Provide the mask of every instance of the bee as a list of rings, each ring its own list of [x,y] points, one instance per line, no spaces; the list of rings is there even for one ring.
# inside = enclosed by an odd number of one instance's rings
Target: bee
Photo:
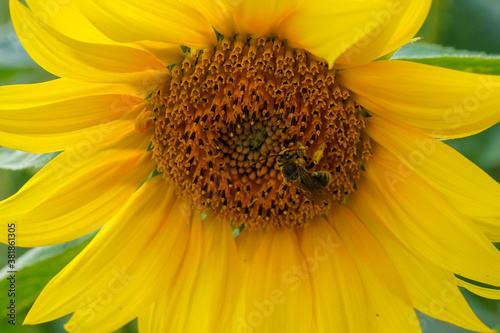
[[[306,161],[305,150],[301,149],[295,150],[285,149],[279,153],[276,159],[278,169],[279,169],[285,182],[289,183],[300,191],[310,202],[317,204],[321,204],[326,201],[331,201],[332,194],[327,190],[327,186],[330,184],[331,178],[331,174],[326,171],[321,171],[309,172],[306,167]]]
[[[280,154],[268,156],[265,159],[276,156],[276,164],[285,182],[290,184],[296,188],[310,201],[315,204],[322,204],[326,201],[332,201],[332,194],[327,190],[327,186],[331,183],[331,174],[327,171],[321,171],[309,172],[306,166],[306,159],[305,148],[299,143],[299,149],[292,150],[287,148],[278,153]],[[316,152],[314,156],[316,158],[323,153]],[[318,160],[312,162],[315,164],[320,161]],[[324,148],[323,144],[320,148]]]

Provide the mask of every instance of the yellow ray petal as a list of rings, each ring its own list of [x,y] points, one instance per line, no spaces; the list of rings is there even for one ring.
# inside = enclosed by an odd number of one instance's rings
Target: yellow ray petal
[[[354,66],[370,62],[384,55],[393,51],[411,41],[424,22],[430,8],[431,0],[423,0],[419,1],[407,0],[389,2],[386,8],[371,11],[372,19],[372,24],[380,24],[377,29],[372,31],[362,39],[352,46],[339,57],[336,62],[344,67],[349,66]]]
[[[168,308],[169,299],[166,293],[162,292],[155,302],[144,309],[144,311],[140,312],[138,316],[138,330],[142,333],[154,333],[165,332],[166,328],[170,324],[167,319],[164,315],[166,310],[164,309]]]
[[[118,133],[129,130],[128,123],[120,120],[129,117],[134,117],[140,110],[134,109],[150,91],[135,89],[132,85],[91,83],[68,79],[57,79],[52,81],[29,85],[17,85],[0,87],[0,143],[7,147],[37,153],[66,150],[69,146],[79,144],[84,145],[90,140],[94,145],[96,140],[102,142],[103,138],[113,132]]]
[[[500,289],[496,289],[478,286],[476,285],[460,279],[457,279],[458,283],[458,285],[465,288],[471,292],[481,297],[490,299],[499,300],[500,300]]]
[[[150,41],[142,41],[135,43],[140,47],[147,51],[153,55],[166,66],[167,66],[179,63],[183,60],[185,55],[181,48],[178,44],[170,44],[162,42]]]
[[[139,2],[131,0],[94,0],[80,4],[79,8],[97,28],[112,39],[119,42],[132,42],[149,40],[184,45],[199,49],[204,49],[217,44],[216,36],[212,28],[198,11],[185,4],[175,0],[166,0],[162,1],[146,0]]]
[[[250,264],[246,281],[243,310],[236,316],[233,331],[252,331],[256,333],[265,332],[308,332],[314,329],[312,289],[309,273],[303,269],[307,264],[299,246],[296,234],[293,230],[281,229],[283,230],[270,231],[261,236],[253,233],[249,236],[261,237],[260,246],[249,263],[248,258],[243,257],[244,261]]]
[[[301,248],[304,258],[303,265],[297,269],[297,277],[303,278],[308,271],[313,293],[315,321],[316,329],[309,331],[320,332],[369,332],[368,320],[359,320],[359,318],[368,318],[368,306],[366,302],[366,293],[357,266],[349,253],[343,241],[336,232],[323,217],[318,217],[308,226],[298,231]]]
[[[500,242],[500,217],[478,217],[476,218],[472,218],[472,220],[485,235],[493,242]]]
[[[102,124],[119,119],[124,119],[128,117],[132,117],[134,113],[134,106],[142,102],[142,99],[125,95],[111,94],[101,95],[78,97],[35,107],[11,110],[2,109],[0,104],[0,131],[8,133],[39,134],[48,134],[75,131]]]
[[[426,19],[432,3],[432,0],[424,0],[418,1],[406,0],[402,5],[406,8],[400,21],[398,26],[393,28],[393,33],[390,37],[390,39],[385,48],[379,55],[382,56],[391,52],[410,42],[413,37],[417,34],[425,20]]]
[[[413,131],[388,121],[380,117],[372,117],[367,120],[367,130],[370,137],[400,160],[400,174],[404,178],[406,174],[410,174],[414,172],[444,194],[461,213],[476,220],[479,227],[490,235],[500,235],[500,185],[493,179],[478,167],[446,144],[421,133]]]
[[[236,241],[238,256],[242,265],[243,277],[242,275],[241,285],[246,286],[247,277],[250,276],[252,265],[256,254],[261,245],[263,239],[267,233],[265,230],[244,230],[236,236]],[[239,323],[241,327],[241,322],[245,315],[246,308],[245,297],[246,292],[242,292],[238,303],[233,322],[231,327],[235,330]]]
[[[0,109],[5,110],[16,110],[35,107],[59,102],[82,97],[99,95],[118,94],[128,95],[143,98],[147,96],[150,92],[144,95],[145,92],[136,90],[130,85],[97,83],[89,83],[81,81],[62,78],[41,83],[3,86],[0,86]],[[124,97],[122,103],[128,99]]]
[[[158,292],[174,273],[182,258],[183,249],[186,247],[189,228],[193,215],[182,210],[171,188],[169,189],[161,177],[155,177],[144,184],[130,199],[117,216],[107,223],[87,247],[55,277],[48,284],[42,292],[27,316],[26,323],[33,324],[51,320],[76,310],[70,321],[64,327],[71,332],[109,332],[115,330],[131,320],[158,295]]]
[[[215,30],[225,36],[233,36],[237,31],[234,19],[229,10],[233,6],[231,1],[223,0],[184,0],[183,2],[199,12]]]
[[[187,258],[190,264],[184,264],[186,260],[182,259],[182,266],[175,270],[174,274],[170,280],[166,280],[155,302],[149,306],[138,315],[138,324],[140,332],[170,332],[173,327],[177,329],[183,329],[187,324],[184,319],[179,321],[171,317],[175,314],[185,316],[189,311],[185,309],[186,303],[180,303],[180,309],[176,307],[179,298],[182,298],[181,292],[188,292],[185,296],[189,299],[191,292],[189,289],[193,280],[193,276],[198,272],[198,268],[201,263],[202,247],[204,243],[202,222],[200,218],[192,221],[185,246],[178,249],[183,258]],[[179,283],[185,283],[181,286],[181,290],[177,290],[172,287]],[[191,281],[178,280],[182,277],[185,278],[186,276],[191,277]]]
[[[477,332],[492,332],[476,316],[467,303],[457,286],[457,280],[453,273],[439,267],[422,257],[416,255],[408,248],[399,242],[383,225],[369,210],[364,211],[362,206],[357,206],[357,210],[362,210],[364,223],[384,248],[401,276],[409,296],[414,307],[421,312],[431,317]],[[417,316],[412,316],[411,322],[418,323]]]
[[[67,37],[81,41],[92,43],[97,43],[112,44],[114,43],[93,25],[81,12],[77,10],[74,1],[59,2],[61,1],[46,2],[33,0],[26,0],[26,3],[31,11],[38,19],[40,21],[63,33]]]
[[[28,53],[40,66],[57,76],[92,81],[124,83],[129,83],[140,86],[144,85],[145,78],[154,78],[152,87],[156,86],[159,79],[165,70],[163,65],[147,52],[124,46],[89,43],[69,38],[47,25],[40,24],[26,7],[16,0],[10,0],[11,15],[18,37]]]
[[[113,45],[120,44],[105,35],[94,25],[90,21],[79,9],[80,3],[73,1],[61,5],[56,2],[50,2],[46,3],[41,1],[29,0],[26,2],[36,18],[47,18],[44,22],[55,30],[60,32],[70,38],[89,43],[95,43]],[[183,53],[178,44],[169,44],[161,42],[147,41],[142,41],[138,43],[128,43],[121,45],[146,50],[151,53],[164,64],[169,65],[182,61]]]
[[[228,1],[226,6],[231,12],[233,16],[237,31],[242,34],[247,34],[254,37],[258,37],[276,34],[279,22],[295,9],[299,1],[295,0],[241,0],[243,1],[232,2]]]
[[[265,231],[255,230],[250,231],[246,230],[240,233],[236,239],[238,248],[239,256],[243,259],[244,265],[247,270],[250,269],[250,265],[253,261],[255,255],[261,244],[263,237],[265,237],[266,233]]]
[[[369,307],[366,317],[369,323],[370,329],[365,331],[374,332],[421,332],[420,327],[408,319],[414,317],[415,313],[401,276],[386,252],[377,240],[356,217],[353,213],[346,208],[340,206],[329,216],[329,220],[338,232],[348,250],[351,254],[358,269],[364,285],[367,301]]]
[[[209,216],[205,220],[196,222],[192,225],[187,249],[183,257],[182,264],[171,283],[165,286],[166,290],[147,314],[139,318],[140,331],[148,332],[227,332],[230,321],[234,316],[235,307],[240,295],[242,266],[237,257],[236,247],[229,224]]]
[[[453,274],[442,269],[425,260],[420,260],[404,252],[396,252],[393,258],[400,256],[397,264],[398,269],[401,273],[406,284],[415,308],[421,312],[429,316],[475,332],[494,332],[480,321],[472,310],[456,285],[457,280]]]
[[[351,91],[354,99],[371,113],[388,118],[438,138],[457,138],[471,135],[486,129],[500,121],[500,76],[483,75],[461,72],[437,67],[403,61],[389,61],[376,61],[366,65],[346,69],[338,73],[339,83]]]
[[[245,322],[246,309],[245,298],[246,294],[244,287],[247,283],[247,277],[250,276],[253,260],[261,245],[262,240],[265,236],[267,232],[262,230],[243,230],[236,238],[236,242],[238,254],[242,269],[242,275],[240,283],[240,286],[243,286],[243,290],[239,295],[239,299],[236,305],[235,310],[231,324],[231,329],[228,331],[235,331],[244,329],[244,327],[250,325]]]
[[[331,67],[337,58],[357,42],[381,26],[385,21],[378,22],[373,19],[372,12],[384,10],[391,1],[387,0],[363,0],[359,1],[323,0],[316,0],[312,1],[300,1],[298,8],[281,22],[278,29],[278,33],[281,39],[286,39],[290,46],[304,49],[316,56],[326,60]]]
[[[84,146],[86,150],[74,149],[61,153],[41,170],[16,194],[0,203],[0,225],[5,226],[13,221],[18,227],[18,246],[44,246],[68,241],[85,235],[97,229],[113,216],[153,169],[154,165],[150,153],[146,152],[150,140],[135,134],[128,134],[128,136],[108,137],[109,143]],[[6,232],[0,229],[0,238],[2,242],[6,241]]]
[[[500,278],[497,273],[500,269],[500,253],[470,220],[455,209],[443,195],[414,174],[403,179],[399,177],[399,170],[400,162],[378,145],[373,144],[373,155],[366,167],[366,172],[358,185],[358,191],[350,197],[349,206],[358,213],[363,212],[362,207],[380,220],[405,244],[417,254],[426,258],[438,266],[444,269],[473,280],[492,285],[500,285]],[[360,220],[365,220],[367,216],[360,216]]]
[[[42,153],[55,152],[74,149],[79,150],[86,151],[94,146],[112,139],[112,137],[124,135],[132,130],[132,121],[116,120],[107,123],[85,128],[84,129],[67,132],[44,134],[24,134],[0,132],[0,141],[3,146],[13,149],[34,153]]]

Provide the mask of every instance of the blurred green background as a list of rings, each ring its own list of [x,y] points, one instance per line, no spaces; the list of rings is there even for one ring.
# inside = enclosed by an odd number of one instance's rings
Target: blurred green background
[[[432,9],[425,24],[417,36],[422,37],[424,42],[438,44],[459,49],[483,52],[494,55],[500,55],[500,0],[438,0],[433,3]],[[8,0],[0,0],[0,85],[41,82],[55,78],[39,67],[31,60],[17,40],[10,21],[8,7]],[[478,165],[498,181],[500,177],[500,126],[498,125],[470,138],[446,141],[452,146]],[[500,302],[483,299],[465,291],[465,296],[478,316],[488,325],[493,328],[500,328]],[[20,326],[29,307],[25,309],[17,312],[17,323],[15,327],[6,324],[6,317],[2,314],[0,321],[0,332],[20,332],[24,333],[41,332],[64,332],[62,326],[68,319],[68,316],[54,322],[36,326]],[[20,171],[0,170],[0,200],[8,197],[17,191],[38,169],[32,168]],[[463,333],[467,331],[419,314],[424,333]],[[85,244],[75,244],[74,250],[58,257],[58,265],[54,267],[45,266],[47,273],[40,272],[38,281],[32,281],[33,285],[46,283],[55,272],[60,269],[61,263],[68,262]],[[118,332],[135,332],[137,325],[134,321]],[[0,247],[0,258],[6,258],[5,245]],[[18,249],[17,257],[19,258],[24,249]],[[33,299],[37,296],[34,291],[28,298]]]

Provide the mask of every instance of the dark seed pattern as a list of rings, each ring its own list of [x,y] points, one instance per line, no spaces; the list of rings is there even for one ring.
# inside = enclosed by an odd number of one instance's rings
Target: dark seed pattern
[[[284,181],[276,165],[275,155],[286,148],[297,149],[300,142],[306,149],[309,172],[325,170],[332,174],[332,180],[328,188],[332,196],[332,202],[340,203],[354,190],[355,182],[360,176],[361,164],[370,157],[370,140],[366,134],[363,110],[354,101],[347,90],[335,82],[335,71],[303,50],[291,48],[278,39],[266,38],[254,39],[239,35],[219,41],[218,47],[206,50],[191,50],[182,62],[174,67],[166,81],[151,97],[154,119],[153,152],[158,168],[167,182],[175,184],[178,193],[197,209],[204,210],[209,206],[209,214],[219,214],[221,220],[231,221],[235,226],[244,225],[251,229],[267,229],[304,226],[313,216],[327,212],[333,203],[321,205],[311,203],[294,187]],[[317,164],[311,163],[313,155],[323,142],[325,147],[323,156]]]

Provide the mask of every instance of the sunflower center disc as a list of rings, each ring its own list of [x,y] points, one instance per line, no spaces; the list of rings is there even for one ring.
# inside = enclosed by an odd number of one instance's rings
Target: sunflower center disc
[[[154,113],[153,153],[159,170],[167,182],[175,184],[178,194],[184,197],[196,208],[214,213],[235,226],[244,225],[251,229],[269,229],[281,227],[295,227],[305,225],[313,216],[327,212],[334,203],[340,203],[354,190],[355,180],[359,177],[362,160],[370,157],[370,142],[366,135],[363,110],[350,98],[348,91],[335,83],[335,70],[329,70],[326,63],[316,60],[303,50],[291,48],[278,39],[250,38],[239,35],[233,38],[224,38],[212,49],[189,52],[182,63],[175,66],[167,80],[151,97]],[[285,156],[282,150],[289,148],[286,161],[279,168],[277,161]]]

